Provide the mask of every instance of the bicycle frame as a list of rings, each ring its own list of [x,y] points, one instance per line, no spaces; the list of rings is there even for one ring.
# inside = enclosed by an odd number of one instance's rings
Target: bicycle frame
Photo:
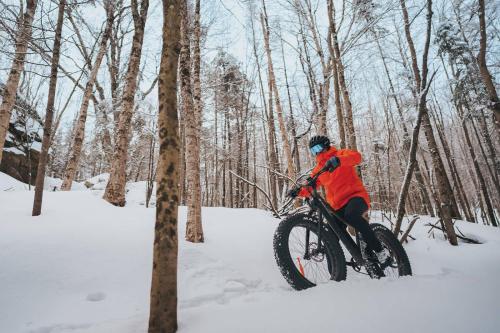
[[[338,221],[346,226],[350,225],[341,217],[337,213],[322,197],[317,191],[316,189],[313,189],[311,197],[307,199],[308,204],[312,210],[319,212],[318,241],[318,247],[321,243],[321,223],[323,223],[323,217],[328,222],[327,224],[330,229],[344,245],[351,255],[356,263],[361,266],[365,263],[359,247],[349,234],[344,226],[340,225]],[[309,229],[306,234],[306,255],[309,255]]]

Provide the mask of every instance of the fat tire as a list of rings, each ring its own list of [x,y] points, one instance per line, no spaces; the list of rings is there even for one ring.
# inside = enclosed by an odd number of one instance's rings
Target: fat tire
[[[275,231],[273,243],[275,258],[278,266],[282,274],[288,283],[296,290],[301,290],[316,286],[315,284],[307,279],[298,271],[290,254],[289,247],[289,236],[292,229],[297,226],[309,228],[315,234],[318,227],[318,220],[308,214],[298,213],[289,216],[282,220]],[[331,257],[333,273],[331,279],[335,281],[341,281],[346,279],[346,262],[344,253],[336,236],[328,229],[327,224],[322,231],[322,239],[327,251],[326,255]]]
[[[399,277],[412,275],[412,271],[410,262],[407,254],[405,250],[402,245],[392,232],[385,226],[377,223],[371,223],[370,225],[372,229],[377,237],[395,256],[397,261],[398,267]]]

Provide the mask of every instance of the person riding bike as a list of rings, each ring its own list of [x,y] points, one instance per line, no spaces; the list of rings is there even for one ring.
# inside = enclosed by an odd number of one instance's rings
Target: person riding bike
[[[368,248],[372,250],[381,264],[384,264],[390,260],[390,254],[388,250],[384,248],[369,225],[367,218],[367,213],[370,206],[370,201],[369,196],[361,180],[356,173],[355,166],[361,162],[361,154],[354,150],[344,149],[338,150],[334,147],[330,145],[330,139],[325,136],[319,135],[311,138],[309,144],[310,151],[315,156],[317,164],[313,170],[311,176],[315,175],[321,169],[326,166],[330,172],[320,175],[316,184],[318,186],[323,186],[326,192],[326,197],[327,201],[336,212],[341,217],[351,226],[361,233],[362,237],[366,243]],[[289,194],[294,197],[298,196],[303,197],[309,197],[311,194],[311,188],[304,187],[300,189],[296,188],[291,189]]]

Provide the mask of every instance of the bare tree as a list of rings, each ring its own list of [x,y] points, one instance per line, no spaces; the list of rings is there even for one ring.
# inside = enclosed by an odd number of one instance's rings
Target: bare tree
[[[111,33],[114,17],[114,2],[111,0],[109,1],[105,1],[104,4],[106,10],[107,16],[105,28],[101,39],[98,51],[94,64],[88,78],[79,112],[78,121],[75,128],[71,154],[64,175],[61,190],[66,191],[70,190],[79,164],[85,132],[85,128],[88,108],[94,85],[100,66],[106,51],[107,43]]]
[[[478,0],[479,6],[479,11],[478,13],[479,17],[480,29],[480,49],[477,58],[481,76],[482,78],[491,103],[490,107],[493,112],[494,121],[497,133],[500,137],[500,101],[491,75],[486,62],[486,56],[487,38],[485,18],[485,0]]]
[[[441,159],[431,126],[426,103],[426,99],[430,84],[432,78],[428,80],[428,52],[431,38],[432,8],[432,0],[427,0],[427,14],[426,37],[422,61],[422,70],[420,71],[417,61],[417,56],[412,36],[410,30],[410,21],[405,0],[400,0],[404,23],[405,35],[409,46],[415,83],[415,88],[418,98],[418,113],[417,122],[413,132],[408,164],[404,180],[399,199],[396,226],[394,232],[398,236],[404,211],[404,205],[409,185],[415,164],[416,154],[416,146],[418,143],[418,135],[421,123],[423,125],[425,134],[430,150],[437,181],[438,196],[440,207],[438,208],[441,218],[446,230],[450,244],[457,245],[457,239],[452,221],[452,209],[450,198],[453,194],[449,188],[449,183],[443,163]]]
[[[119,114],[118,127],[116,132],[117,136],[115,147],[115,151],[111,166],[110,175],[103,198],[112,204],[119,206],[124,206],[126,201],[125,197],[126,177],[126,168],[128,152],[131,120],[135,109],[135,98],[137,87],[137,79],[139,72],[144,36],[144,30],[146,22],[149,5],[149,0],[142,0],[139,5],[138,0],[131,0],[131,9],[135,29],[130,53],[125,85],[121,99],[121,111]]]
[[[270,88],[274,93],[274,97],[277,115],[283,147],[287,162],[287,174],[291,179],[295,179],[295,168],[293,164],[293,160],[290,142],[286,128],[283,112],[281,101],[277,87],[272,58],[270,44],[270,34],[267,13],[264,0],[262,1],[263,11],[261,15],[261,21],[264,38],[264,43],[267,57],[268,69],[268,79],[270,82]]]
[[[66,1],[64,0],[59,0],[58,15],[54,39],[51,69],[45,119],[44,126],[44,130],[41,150],[39,160],[36,180],[35,183],[35,193],[32,214],[34,216],[40,215],[42,206],[44,182],[45,178],[46,167],[52,132],[52,127],[54,111],[54,105],[56,90],[61,43],[61,39]]]
[[[193,92],[191,95],[190,72],[190,64],[189,49],[187,4],[184,8],[182,18],[181,41],[182,41],[181,74],[183,84],[184,108],[184,113],[186,129],[186,168],[187,190],[188,191],[187,202],[188,207],[186,229],[186,240],[193,242],[203,242],[203,235],[201,209],[200,159],[200,143],[202,112],[200,73],[200,65],[201,61],[200,48],[201,31],[200,24],[200,0],[196,0],[195,4],[194,23],[193,60]]]
[[[179,146],[177,100],[177,73],[180,45],[180,13],[183,8],[183,1],[175,0],[163,0],[163,42],[158,90],[159,98],[159,110],[158,119],[160,147],[157,176],[157,195],[155,232],[149,325],[149,333],[174,333],[177,329],[177,268],[178,232],[177,223],[179,196]]]

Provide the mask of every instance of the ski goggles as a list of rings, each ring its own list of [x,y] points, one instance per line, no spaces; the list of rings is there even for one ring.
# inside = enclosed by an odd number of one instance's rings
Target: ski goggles
[[[324,150],[324,148],[322,144],[318,144],[310,148],[311,153],[315,156]]]

